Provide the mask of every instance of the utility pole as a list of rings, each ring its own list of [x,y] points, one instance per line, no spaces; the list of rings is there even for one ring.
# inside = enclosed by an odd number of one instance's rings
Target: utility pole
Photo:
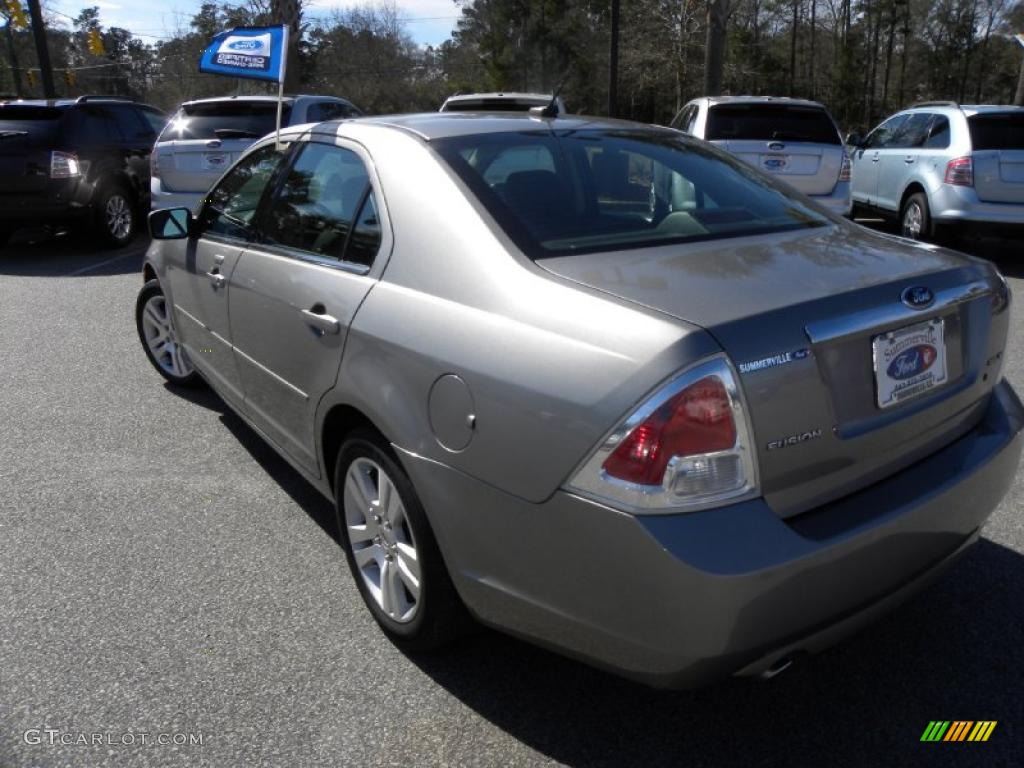
[[[1014,101],[1014,105],[1019,106],[1024,106],[1024,57],[1022,57],[1021,67]],[[1024,48],[1024,34],[1015,34],[1015,38]]]
[[[52,70],[46,38],[44,24],[39,0],[27,0],[30,13],[31,22],[41,75],[44,97],[48,99],[57,98],[53,80]]]
[[[24,97],[21,79],[21,73],[16,51],[12,27],[12,22],[10,19],[6,25],[6,38],[12,74],[13,83],[16,96],[20,99]]]
[[[618,69],[619,27],[620,0],[611,0],[611,20],[609,62],[608,113],[610,117],[617,117],[617,91]]]
[[[275,23],[283,24],[288,26],[288,41],[287,64],[284,87],[286,93],[297,93],[300,85],[300,73],[298,56],[301,31],[300,21],[302,0],[271,0],[271,14]]]

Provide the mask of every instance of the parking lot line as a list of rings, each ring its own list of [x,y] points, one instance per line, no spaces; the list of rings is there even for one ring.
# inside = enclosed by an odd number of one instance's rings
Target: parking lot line
[[[92,264],[67,274],[67,276],[78,276],[118,261],[130,256],[138,256],[138,250],[132,250],[96,264]]]

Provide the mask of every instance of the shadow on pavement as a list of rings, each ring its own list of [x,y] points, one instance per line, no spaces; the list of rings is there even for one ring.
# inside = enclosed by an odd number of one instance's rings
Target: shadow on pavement
[[[139,236],[126,246],[118,249],[103,248],[92,234],[71,230],[59,233],[52,233],[41,230],[25,230],[16,234],[9,243],[0,247],[0,276],[4,275],[28,277],[84,277],[109,276],[139,272],[144,254],[149,245],[149,236]]]
[[[770,682],[736,678],[697,692],[652,691],[493,632],[469,639],[448,655],[414,659],[424,671],[479,714],[535,750],[567,765],[774,766],[1021,765],[1024,708],[1021,639],[1024,635],[1024,557],[984,538],[955,568],[923,594],[886,619],[821,655],[807,658]],[[995,720],[999,723],[986,744],[923,744],[919,740],[929,720]]]

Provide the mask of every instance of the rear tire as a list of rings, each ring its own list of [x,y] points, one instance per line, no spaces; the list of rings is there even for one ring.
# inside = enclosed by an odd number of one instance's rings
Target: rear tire
[[[932,239],[932,224],[927,199],[923,193],[915,193],[910,196],[904,202],[900,212],[900,234],[905,238],[921,241]]]
[[[467,613],[453,585],[421,503],[408,476],[398,463],[388,444],[376,432],[361,428],[350,434],[340,448],[335,468],[335,503],[341,542],[352,574],[364,602],[383,631],[395,644],[407,651],[431,650],[447,645],[461,633],[467,622]]]
[[[130,243],[137,233],[138,221],[137,202],[132,194],[123,184],[113,183],[102,188],[97,196],[94,226],[104,245],[113,248],[122,247]]]
[[[157,279],[151,279],[144,285],[137,298],[135,314],[138,334],[148,360],[167,381],[180,386],[197,386],[203,381],[193,367],[184,349],[179,341],[173,325],[171,309]]]

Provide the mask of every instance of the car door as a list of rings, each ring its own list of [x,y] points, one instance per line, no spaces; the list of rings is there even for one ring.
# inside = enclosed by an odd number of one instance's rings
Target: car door
[[[233,354],[228,312],[229,286],[239,257],[252,237],[252,223],[260,202],[267,193],[284,156],[272,143],[259,148],[241,159],[211,191],[196,220],[194,235],[173,251],[167,262],[166,276],[171,291],[176,329],[190,359],[224,397],[239,407],[244,401],[240,378]]]
[[[902,195],[919,159],[920,149],[926,140],[931,123],[934,118],[933,113],[912,113],[903,123],[881,151],[878,166],[878,180],[876,198],[878,207],[895,212],[899,208]]]
[[[232,276],[230,310],[235,355],[244,390],[246,413],[281,449],[314,475],[319,475],[314,428],[315,412],[320,399],[336,382],[348,329],[357,309],[377,279],[371,269],[376,253],[388,251],[390,238],[369,171],[369,158],[358,147],[313,141],[303,143],[259,220],[260,240],[244,253]]]
[[[885,121],[869,134],[863,147],[855,151],[852,163],[851,186],[852,197],[855,201],[873,206],[877,204],[878,180],[878,168],[882,152],[908,115],[900,114]]]

